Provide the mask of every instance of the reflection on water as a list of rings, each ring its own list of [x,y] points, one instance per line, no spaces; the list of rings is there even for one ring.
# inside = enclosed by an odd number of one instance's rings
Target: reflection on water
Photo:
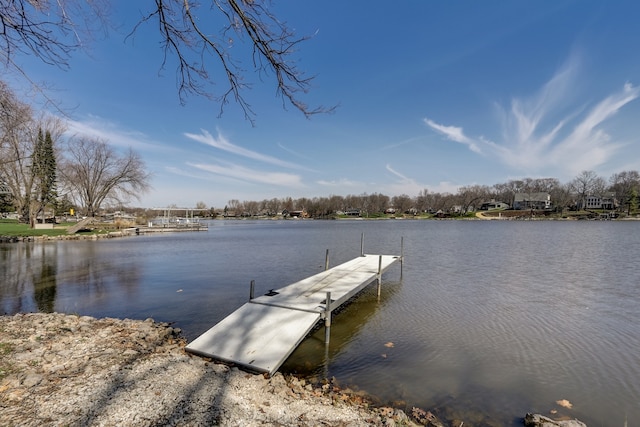
[[[44,257],[46,246],[41,244],[41,255],[39,268],[33,268],[32,271],[33,276],[32,279],[34,290],[34,298],[38,311],[48,313],[54,312],[54,305],[56,298],[57,274],[56,263],[56,259],[57,254],[55,253],[50,257]]]
[[[394,273],[384,275],[385,280],[381,287],[380,297],[377,293],[377,286],[369,286],[354,300],[333,312],[334,319],[330,331],[330,346],[325,345],[325,331],[322,322],[298,347],[289,357],[281,369],[284,371],[310,378],[315,377],[319,380],[327,377],[333,366],[333,362],[344,349],[352,343],[353,337],[357,336],[364,327],[368,326],[376,311],[380,309],[399,289],[402,283],[387,280],[393,277]],[[385,348],[384,345],[394,345],[389,342],[380,342],[381,349]],[[383,351],[371,357],[386,357]]]
[[[29,312],[33,311],[50,312],[91,313],[94,307],[99,311],[111,311],[122,303],[138,287],[141,277],[139,264],[133,261],[126,262],[118,257],[114,257],[97,246],[99,242],[89,241],[77,241],[73,242],[33,242],[2,245],[0,251],[3,268],[1,273],[2,285],[0,289],[0,306],[4,313]]]
[[[398,254],[403,235],[405,260],[401,281],[399,267],[385,273],[379,300],[373,285],[334,317],[329,348],[324,346],[324,330],[320,326],[291,356],[281,369],[312,377],[335,376],[341,384],[366,390],[385,402],[403,402],[409,410],[414,406],[438,410],[446,418],[460,418],[473,425],[517,425],[526,412],[548,413],[551,409],[594,425],[623,425],[626,413],[630,426],[640,423],[640,279],[635,255],[640,252],[640,222],[356,221],[214,221],[207,232],[88,241],[0,244],[0,309],[7,314],[30,311],[59,311],[103,317],[153,318],[176,324],[190,341],[248,300],[250,280],[256,280],[256,295],[322,271],[327,248],[332,266],[360,255],[360,234],[364,232],[366,253]],[[575,405],[571,410],[556,407],[555,400],[568,399]]]

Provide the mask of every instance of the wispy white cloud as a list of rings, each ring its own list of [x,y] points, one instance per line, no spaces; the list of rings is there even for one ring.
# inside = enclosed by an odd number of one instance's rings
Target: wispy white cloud
[[[96,116],[90,116],[85,120],[66,120],[67,129],[66,134],[70,136],[81,136],[99,139],[106,142],[111,145],[115,146],[145,150],[153,149],[157,150],[161,145],[151,142],[149,137],[143,133],[138,131],[123,129],[115,123]]]
[[[317,184],[328,187],[354,188],[357,187],[364,186],[363,182],[352,180],[345,178],[333,180],[320,180],[316,181]]]
[[[389,144],[380,148],[379,150],[381,151],[388,150],[402,146],[407,144],[411,144],[424,139],[424,135],[420,135],[420,136],[413,137],[397,142]]]
[[[274,157],[241,147],[230,142],[219,132],[217,137],[212,136],[207,130],[201,130],[201,134],[185,133],[185,136],[193,140],[213,147],[239,156],[278,166],[293,169],[304,169],[302,166],[289,162]]]
[[[424,121],[427,125],[436,131],[444,135],[448,139],[468,146],[473,152],[481,153],[481,149],[474,140],[466,136],[463,131],[462,127],[450,126],[442,125],[437,123],[430,119],[426,118],[425,117]]]
[[[387,193],[391,195],[398,195],[403,194],[416,195],[423,189],[427,188],[427,185],[419,183],[414,179],[409,177],[394,169],[388,164],[384,168],[396,178],[394,181],[383,186],[383,193]]]
[[[293,155],[299,158],[306,160],[310,160],[310,158],[309,157],[291,149],[287,147],[283,144],[282,143],[278,143],[277,146],[288,153]]]
[[[528,98],[514,98],[507,110],[497,106],[501,113],[502,120],[499,127],[502,138],[500,142],[492,141],[483,137],[472,138],[464,134],[462,127],[440,125],[429,119],[424,119],[427,125],[453,141],[467,145],[472,151],[492,156],[507,166],[528,173],[544,173],[548,171],[560,170],[573,174],[583,170],[592,170],[605,163],[615,155],[623,144],[614,140],[604,127],[607,121],[616,114],[626,105],[640,96],[640,87],[627,83],[622,88],[598,102],[585,105],[577,102],[573,89],[577,84],[577,71],[579,67],[578,57],[572,57],[539,91]]]
[[[385,167],[388,172],[400,179],[401,182],[408,184],[414,184],[415,182],[416,181],[412,179],[407,177],[399,172],[395,170],[388,164]]]
[[[191,168],[188,170],[179,167],[173,166],[165,166],[163,170],[171,174],[180,176],[190,178],[201,180],[206,180],[213,179],[211,174],[206,174],[208,173],[201,172],[197,169]],[[201,173],[195,173],[199,171]]]
[[[437,184],[427,186],[427,188],[430,192],[437,193],[445,194],[447,193],[452,194],[456,194],[460,187],[460,185],[452,183],[448,181],[442,181]]]
[[[252,169],[232,163],[223,164],[186,163],[190,166],[200,170],[246,182],[274,185],[286,187],[299,188],[304,187],[300,176],[296,174],[277,172],[269,172]]]

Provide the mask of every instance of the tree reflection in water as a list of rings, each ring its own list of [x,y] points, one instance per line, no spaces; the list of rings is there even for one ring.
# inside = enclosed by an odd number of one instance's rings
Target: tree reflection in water
[[[56,265],[57,253],[55,245],[53,256],[47,257],[45,254],[45,245],[41,245],[41,254],[40,265],[38,269],[34,268],[32,271],[32,276],[34,299],[39,312],[51,313],[54,312],[57,288]]]
[[[131,255],[116,248],[109,250],[110,242],[78,241],[55,241],[53,242],[28,242],[0,244],[0,308],[3,314],[12,314],[20,312],[65,312],[95,314],[93,310],[123,309],[136,291],[141,280],[140,268]],[[102,244],[100,251],[96,250],[96,244]]]

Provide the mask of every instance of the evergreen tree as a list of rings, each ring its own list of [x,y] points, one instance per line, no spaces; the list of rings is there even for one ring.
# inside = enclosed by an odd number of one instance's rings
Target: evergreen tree
[[[56,199],[56,189],[57,167],[51,134],[48,130],[44,134],[40,128],[34,150],[32,161],[32,169],[35,185],[34,197],[39,206],[35,214],[42,212],[42,222],[45,223],[44,211],[47,205]]]
[[[15,208],[11,194],[4,193],[0,193],[0,213],[5,213],[13,211]]]

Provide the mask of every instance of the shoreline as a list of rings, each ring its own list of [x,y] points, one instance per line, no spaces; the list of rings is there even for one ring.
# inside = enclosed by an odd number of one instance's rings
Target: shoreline
[[[123,237],[129,237],[139,235],[147,235],[182,232],[206,232],[206,230],[200,229],[177,229],[173,228],[157,229],[150,229],[143,227],[137,227],[138,231],[131,231],[129,229],[99,234],[64,234],[49,236],[51,235],[31,235],[11,236],[0,235],[0,243],[41,242],[51,241],[80,240],[98,240]],[[336,219],[338,221],[454,221],[567,221],[572,222],[581,220],[576,218],[535,217],[531,218],[519,217],[496,217],[483,215],[482,213],[477,213],[475,217],[459,218],[347,218]],[[293,220],[277,219],[278,220],[259,218],[254,218],[248,220],[259,221],[327,221],[324,219],[297,219]],[[639,217],[627,217],[607,221],[619,222],[636,221],[640,221]],[[214,219],[210,221],[247,221],[248,219]],[[593,221],[603,221],[601,220],[590,220]]]
[[[179,329],[155,321],[89,317],[56,313],[22,313],[0,318],[0,425],[14,426],[71,425],[120,425],[137,426],[178,425],[203,426],[314,425],[333,426],[356,425],[427,425],[412,421],[402,410],[388,407],[374,407],[366,395],[341,388],[330,382],[317,387],[303,380],[276,373],[270,378],[253,374],[186,353]],[[417,414],[423,418],[430,417],[439,426],[436,416],[421,410]]]
[[[152,319],[140,320],[92,317],[58,313],[20,313],[10,316],[0,316],[0,425],[15,426],[63,425],[67,426],[106,425],[151,426],[166,425],[211,426],[273,426],[403,426],[460,427],[467,424],[461,420],[448,420],[446,424],[430,411],[413,407],[408,415],[402,409],[375,405],[367,394],[340,387],[331,380],[316,385],[293,376],[276,373],[271,377],[253,374],[185,352],[186,342],[179,329]],[[552,426],[587,427],[576,420],[555,421],[537,414],[526,414],[524,425],[536,427]]]
[[[501,216],[495,216],[499,212],[485,211],[477,211],[474,216],[462,217],[430,217],[414,216],[380,217],[316,218],[292,219],[259,217],[251,218],[217,218],[205,219],[209,221],[329,221],[333,220],[340,221],[472,221],[576,221],[582,220],[595,221],[640,221],[640,216],[628,216],[612,219],[587,218],[583,216],[554,216],[521,214],[517,211],[506,211],[512,213],[517,213]],[[43,234],[9,235],[0,235],[0,243],[9,243],[43,241],[70,240],[94,240],[148,234],[158,234],[178,232],[198,232],[207,231],[208,227],[204,228],[200,227],[150,227],[139,225],[102,233],[82,234],[65,234],[51,235]]]

